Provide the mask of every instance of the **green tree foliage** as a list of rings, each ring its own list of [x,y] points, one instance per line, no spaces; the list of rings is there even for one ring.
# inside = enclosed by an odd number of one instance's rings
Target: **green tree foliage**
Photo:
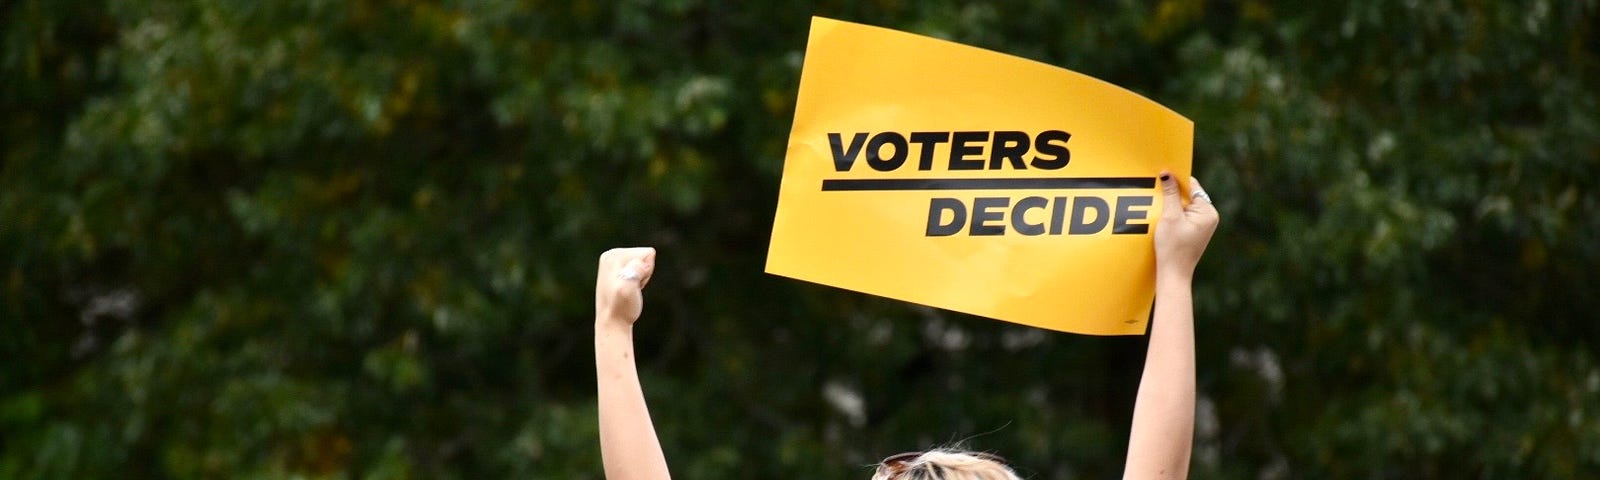
[[[1196,478],[1594,478],[1600,475],[1600,327],[1592,310],[1600,296],[1600,8],[1595,0],[1495,2],[918,1],[741,3],[714,0],[218,2],[12,0],[0,3],[0,465],[4,478],[599,478],[589,320],[594,259],[606,246],[657,245],[663,259],[640,330],[642,371],[669,457],[681,478],[863,478],[879,456],[957,440],[1003,453],[1033,478],[1113,478],[1119,471],[1143,347],[1141,339],[1062,336],[775,278],[760,273],[810,14],[818,14],[934,35],[1062,65],[1140,91],[1196,120],[1196,164],[1225,218],[1198,278],[1200,399]]]

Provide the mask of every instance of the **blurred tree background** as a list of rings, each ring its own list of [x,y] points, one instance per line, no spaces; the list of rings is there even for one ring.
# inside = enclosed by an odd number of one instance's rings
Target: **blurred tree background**
[[[1197,279],[1200,397],[1195,479],[1383,478],[1600,478],[1600,112],[1600,7],[1595,0],[1281,2],[1092,0],[735,2],[724,0],[196,1],[2,0],[0,8],[0,478],[600,478],[590,337],[594,259],[608,246],[656,245],[662,260],[639,331],[641,370],[668,456],[680,478],[865,478],[882,455],[956,441],[1005,454],[1029,478],[1114,478],[1120,471],[1144,340],[1054,334],[767,276],[761,272],[810,14],[938,36],[1071,68],[1141,92],[1196,121],[1196,169],[1218,201],[1224,221]]]

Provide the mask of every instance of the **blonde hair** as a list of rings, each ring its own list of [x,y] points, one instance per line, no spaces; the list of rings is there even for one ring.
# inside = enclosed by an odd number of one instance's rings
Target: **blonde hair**
[[[892,456],[879,465],[871,480],[1021,480],[1018,476],[996,456],[982,453],[948,449],[936,449],[916,454],[904,454]]]

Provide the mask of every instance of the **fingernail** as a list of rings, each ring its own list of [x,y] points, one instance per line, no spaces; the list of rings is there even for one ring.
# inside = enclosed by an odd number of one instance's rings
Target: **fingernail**
[[[1166,173],[1162,173],[1159,178],[1160,178],[1160,180],[1164,182],[1170,180],[1170,175]]]

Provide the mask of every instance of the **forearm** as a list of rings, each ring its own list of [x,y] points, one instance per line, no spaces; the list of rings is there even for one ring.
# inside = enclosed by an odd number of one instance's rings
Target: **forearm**
[[[665,459],[650,418],[635,364],[631,325],[596,320],[595,341],[599,419],[602,456],[606,478],[613,480],[670,479]]]
[[[1192,447],[1195,404],[1195,371],[1194,326],[1190,274],[1164,273],[1158,275],[1154,317],[1144,369],[1135,405],[1130,439],[1128,463],[1124,477],[1129,479],[1168,478],[1186,479]]]

